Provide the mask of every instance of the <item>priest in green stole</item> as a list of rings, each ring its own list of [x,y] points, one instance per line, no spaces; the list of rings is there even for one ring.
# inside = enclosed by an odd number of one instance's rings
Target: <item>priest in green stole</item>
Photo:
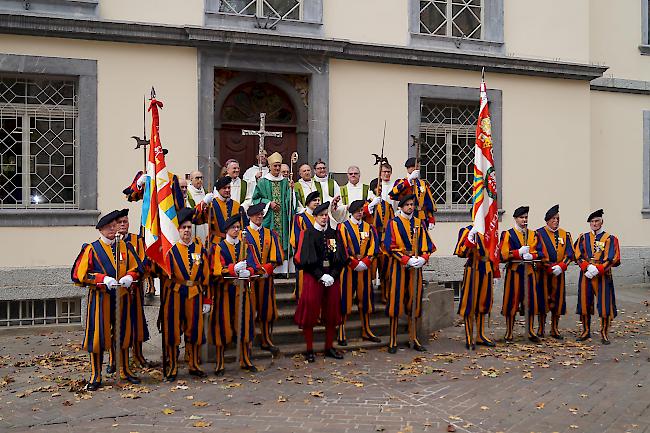
[[[274,230],[278,235],[285,259],[282,266],[276,268],[276,273],[280,273],[287,272],[289,253],[288,255],[290,232],[290,224],[291,218],[295,215],[298,204],[296,198],[290,199],[293,193],[289,180],[283,177],[281,173],[282,157],[277,151],[268,157],[269,172],[258,180],[252,199],[252,204],[262,203],[266,205],[262,226]]]

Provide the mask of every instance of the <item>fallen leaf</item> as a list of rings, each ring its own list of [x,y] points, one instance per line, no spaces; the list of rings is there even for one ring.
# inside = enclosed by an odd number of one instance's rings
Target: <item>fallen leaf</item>
[[[193,427],[202,428],[208,427],[211,426],[211,422],[202,421],[198,421],[193,424]]]
[[[162,411],[163,414],[168,415],[174,414],[176,412],[172,409],[168,408],[164,409]]]
[[[570,425],[570,428],[573,429],[577,429],[580,427],[577,425]]]
[[[484,411],[489,410],[489,407],[485,406],[481,406],[480,409]]]
[[[321,391],[313,391],[309,393],[311,396],[319,398],[323,398],[324,397],[324,393]]]
[[[132,393],[130,393],[120,394],[121,398],[137,399],[141,398],[140,395]]]
[[[279,394],[277,401],[279,403],[283,403],[289,401],[284,396],[280,395]]]
[[[193,402],[193,406],[198,407],[204,407],[209,405],[209,403],[204,401],[195,401],[197,402]]]
[[[450,424],[448,424],[447,428],[447,432],[456,432],[456,429],[454,425]]]
[[[192,415],[188,418],[191,420],[199,420],[204,418],[201,416],[196,415]]]
[[[532,372],[527,372],[529,373],[525,373],[522,378],[525,379],[532,379],[533,375],[532,377]]]
[[[539,402],[541,403],[537,403],[536,408],[541,410],[542,409],[544,408],[545,404],[544,402]]]

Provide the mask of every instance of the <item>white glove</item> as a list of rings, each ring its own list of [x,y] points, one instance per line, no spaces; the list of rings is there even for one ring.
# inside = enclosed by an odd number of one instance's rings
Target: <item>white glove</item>
[[[599,274],[598,268],[594,265],[593,264],[589,264],[588,268],[587,266],[587,271],[589,271],[592,275],[592,277],[595,276]]]
[[[374,209],[381,201],[381,197],[375,197],[370,203],[368,206],[368,209],[369,213],[373,213]]]
[[[522,256],[523,260],[530,261],[528,260],[533,260],[533,258],[532,254],[528,253],[524,253]]]
[[[428,230],[430,231],[434,229],[435,227],[435,223],[430,222],[429,224],[428,222]]]
[[[473,226],[468,235],[468,240],[473,244],[477,243],[476,242],[475,234],[478,233],[478,229],[474,226]]]
[[[112,290],[118,285],[118,281],[114,278],[109,276],[105,276],[103,280],[103,284],[107,287],[108,290]]]
[[[247,268],[247,262],[245,261],[240,261],[234,265],[234,270],[237,274],[238,273]]]
[[[589,269],[587,269],[584,273],[585,277],[589,279],[593,279],[592,278],[597,275],[594,273]]]
[[[418,258],[413,257],[410,257],[407,263],[407,267],[417,267],[415,266],[419,263],[417,259]]]
[[[327,274],[323,274],[320,280],[326,287],[328,287],[332,286],[334,282],[334,278],[331,275]]]
[[[427,262],[423,257],[420,256],[416,258],[417,263],[415,266],[416,268],[420,268],[424,266]]]
[[[209,304],[203,304],[202,307],[202,313],[205,314],[209,314],[211,310],[211,305]]]
[[[246,279],[250,277],[251,275],[250,271],[248,269],[244,269],[238,272],[238,277],[242,279]]]
[[[413,179],[418,179],[420,176],[420,172],[419,170],[415,170],[409,174],[408,179],[410,181],[415,180]]]
[[[206,204],[210,204],[214,198],[214,194],[210,192],[206,194],[202,201]]]
[[[133,282],[133,280],[132,276],[128,275],[126,275],[119,280],[119,284],[123,285],[124,287],[129,288]]]
[[[136,187],[137,185],[138,189],[142,189],[147,179],[150,178],[150,175],[146,173],[144,173],[138,178],[136,182]]]
[[[358,272],[360,272],[364,271],[368,269],[366,264],[362,261],[359,261],[358,265],[356,266],[354,270]]]
[[[555,276],[559,276],[562,272],[562,268],[558,265],[554,265],[552,268],[552,274]]]
[[[519,250],[518,249],[519,255],[523,257],[525,253],[526,254],[529,253],[530,249],[530,247],[526,245],[527,246],[522,246]]]

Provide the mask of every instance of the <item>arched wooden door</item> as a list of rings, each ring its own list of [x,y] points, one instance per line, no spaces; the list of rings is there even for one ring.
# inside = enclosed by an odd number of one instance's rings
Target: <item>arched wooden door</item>
[[[283,138],[269,137],[265,139],[265,148],[268,155],[276,151],[282,154],[284,162],[289,162],[291,153],[297,150],[297,135],[296,131],[297,121],[295,109],[286,94],[279,88],[269,83],[259,82],[247,82],[234,89],[226,99],[220,112],[221,127],[219,134],[219,159],[222,164],[231,158],[238,160],[243,173],[246,169],[256,163],[259,140],[258,136],[242,136],[242,129],[259,130],[259,113],[266,112],[266,131],[283,131]]]

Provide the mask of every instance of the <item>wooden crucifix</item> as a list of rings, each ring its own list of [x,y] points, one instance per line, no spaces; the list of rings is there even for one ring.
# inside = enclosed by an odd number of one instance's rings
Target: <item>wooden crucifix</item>
[[[266,113],[260,113],[260,127],[258,131],[252,130],[242,130],[242,136],[251,136],[255,135],[259,137],[258,162],[260,172],[262,171],[261,160],[261,156],[266,154],[265,147],[265,137],[282,137],[283,135],[282,131],[274,132],[266,131],[265,123]]]

